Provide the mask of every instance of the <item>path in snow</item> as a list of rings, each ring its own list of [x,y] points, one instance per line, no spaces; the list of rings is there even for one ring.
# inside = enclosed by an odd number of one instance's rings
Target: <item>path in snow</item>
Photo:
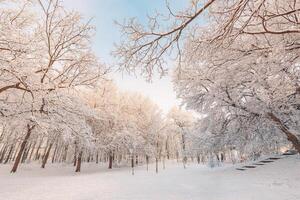
[[[237,166],[222,168],[210,169],[205,166],[190,165],[185,171],[181,165],[169,164],[166,170],[161,170],[159,174],[155,174],[153,165],[151,171],[147,172],[144,167],[140,167],[133,177],[129,169],[116,169],[109,171],[94,165],[83,165],[83,172],[80,174],[75,174],[70,166],[63,165],[47,165],[48,169],[41,169],[37,166],[29,165],[23,165],[17,174],[9,174],[9,166],[0,165],[0,199],[3,200],[300,200],[300,159],[296,156],[290,156],[262,166],[244,171],[239,171],[235,169]]]
[[[271,163],[275,161],[283,158],[287,156],[282,155],[280,156],[267,158],[267,159],[255,162],[254,162],[250,165],[246,165],[241,168],[240,167],[236,168],[236,169],[240,171],[244,171],[248,169],[252,169],[257,167],[258,166],[265,165],[267,163]]]

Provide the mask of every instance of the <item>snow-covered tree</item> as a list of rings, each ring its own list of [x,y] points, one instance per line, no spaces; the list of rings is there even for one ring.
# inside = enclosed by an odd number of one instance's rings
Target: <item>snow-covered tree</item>
[[[191,149],[189,149],[189,142],[188,138],[192,127],[194,122],[194,118],[191,113],[188,112],[180,109],[177,107],[173,107],[169,112],[167,116],[170,122],[169,126],[173,127],[173,134],[177,134],[179,136],[179,140],[181,144],[182,151],[182,155],[184,168],[186,168],[187,158],[188,160],[188,155],[191,155]]]
[[[1,29],[0,48],[1,52],[0,67],[0,89],[1,107],[0,111],[3,124],[9,125],[14,121],[19,124],[19,134],[25,130],[25,135],[18,152],[12,172],[16,171],[28,140],[33,132],[46,132],[54,135],[59,129],[64,131],[71,130],[72,134],[82,131],[86,132],[85,117],[74,117],[77,107],[80,112],[76,113],[86,113],[82,105],[78,106],[77,98],[72,97],[75,89],[93,85],[97,82],[98,78],[104,75],[105,71],[104,67],[99,64],[96,58],[91,51],[90,39],[93,32],[93,28],[88,21],[86,24],[78,13],[65,11],[59,0],[43,1],[37,1],[3,1],[0,9],[1,17]]]
[[[120,63],[125,69],[138,70],[149,79],[157,69],[163,75],[167,68],[167,55],[177,55],[178,65],[174,77],[177,94],[187,106],[207,116],[210,120],[214,134],[223,134],[223,138],[230,137],[231,142],[238,141],[240,137],[244,138],[249,141],[256,135],[262,135],[264,141],[280,143],[284,137],[300,152],[299,131],[300,78],[299,69],[299,25],[298,21],[300,5],[298,1],[290,0],[211,0],[203,1],[191,1],[189,8],[176,13],[167,5],[171,22],[164,27],[161,22],[160,15],[150,18],[148,27],[143,27],[134,19],[120,26],[127,37],[115,52],[121,58]]]
[[[112,168],[114,158],[121,160],[121,158],[129,156],[131,160],[135,158],[135,163],[144,158],[148,164],[150,158],[158,157],[159,152],[157,149],[157,144],[164,138],[159,138],[158,135],[162,134],[161,128],[163,123],[160,109],[149,99],[135,93],[123,92],[117,89],[115,85],[111,82],[107,82],[96,88],[98,89],[89,100],[90,104],[98,113],[98,119],[91,119],[90,123],[92,125],[94,134],[97,139],[97,150],[108,156],[109,164],[109,168]]]

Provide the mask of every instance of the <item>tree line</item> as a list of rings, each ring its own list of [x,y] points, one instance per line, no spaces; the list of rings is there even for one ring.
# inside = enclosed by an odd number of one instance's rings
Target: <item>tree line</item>
[[[110,69],[98,60],[91,48],[92,37],[95,31],[91,21],[85,21],[78,12],[66,10],[58,0],[15,1],[1,0],[0,15],[0,129],[0,163],[13,163],[11,172],[16,172],[20,163],[40,162],[43,169],[48,162],[57,163],[63,162],[73,164],[76,172],[81,171],[81,162],[108,162],[108,168],[124,163],[131,166],[155,162],[157,172],[159,162],[165,163],[165,159],[179,159],[185,168],[189,159],[201,162],[217,163],[226,160],[237,162],[246,159],[254,159],[264,154],[279,152],[280,148],[291,145],[300,152],[299,131],[300,102],[299,71],[299,2],[292,0],[276,0],[192,1],[187,9],[175,13],[167,3],[171,23],[169,27],[159,26],[159,16],[150,18],[149,26],[142,28],[135,18],[120,26],[126,38],[113,53],[120,59],[120,67],[130,72],[141,72],[149,81],[156,70],[164,76],[168,68],[167,55],[177,55],[177,66],[172,75],[177,95],[182,99],[184,106],[197,112],[197,117],[184,109],[174,108],[166,115],[150,100],[138,94],[122,92],[109,79]]]

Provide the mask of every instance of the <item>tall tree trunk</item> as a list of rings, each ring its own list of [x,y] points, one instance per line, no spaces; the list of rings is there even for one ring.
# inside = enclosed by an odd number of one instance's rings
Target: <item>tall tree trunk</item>
[[[18,144],[16,148],[15,149],[14,153],[13,154],[12,161],[14,161],[17,155],[19,149],[21,145],[22,144]]]
[[[158,159],[157,155],[155,159],[156,163],[156,173],[158,173]]]
[[[88,153],[87,162],[89,163],[91,159],[91,155],[89,151]]]
[[[225,153],[222,152],[221,155],[221,162],[224,162],[225,158]]]
[[[56,144],[55,149],[53,153],[52,159],[52,163],[54,163],[57,151],[58,151],[58,144]]]
[[[53,143],[51,142],[47,150],[45,155],[44,155],[41,168],[45,168],[45,166],[47,162],[51,149],[53,145]]]
[[[99,162],[99,154],[97,150],[96,157],[96,164],[100,163]]]
[[[13,147],[15,146],[11,145],[10,149],[5,161],[4,160],[4,164],[8,163],[8,162],[10,159],[11,155],[13,151]]]
[[[138,164],[138,155],[136,155],[136,167]]]
[[[48,138],[46,145],[47,146],[43,149],[43,153],[41,157],[42,161],[43,161],[47,153],[47,151],[51,143]]]
[[[81,170],[82,155],[83,153],[84,152],[80,151],[77,159],[77,163],[75,172],[80,172]]]
[[[134,174],[134,155],[132,153],[131,160],[132,174],[133,176]]]
[[[165,171],[165,156],[163,156],[163,168]]]
[[[35,125],[31,126],[28,123],[27,126],[27,132],[25,137],[22,143],[19,151],[14,163],[13,167],[11,171],[11,173],[15,173],[16,172],[20,162],[22,154],[23,154],[26,144],[30,136],[33,129],[34,129]]]
[[[0,163],[2,163],[4,158],[5,158],[5,156],[7,149],[8,146],[6,145],[3,150],[2,150],[0,159]]]
[[[165,147],[167,157],[168,161],[170,159],[170,155],[168,142],[168,138],[167,136]]]
[[[35,147],[37,142],[34,142],[32,149],[29,156],[28,160],[31,160]]]
[[[156,144],[156,154],[155,158],[156,164],[156,173],[158,173],[158,157],[160,156],[159,153],[160,155],[159,148],[159,144],[157,139]]]
[[[186,148],[185,145],[186,147],[185,140],[185,136],[186,135],[182,134],[182,142],[183,156],[183,163],[184,169],[186,169],[187,157],[186,152]]]
[[[27,156],[30,150],[31,146],[31,143],[28,147],[28,144],[25,148],[21,161],[21,163],[24,163],[27,158]]]
[[[76,166],[77,157],[77,153],[78,149],[77,151],[77,145],[76,140],[74,144],[75,144],[74,156],[73,161],[73,166]]]
[[[148,172],[149,166],[149,156],[147,154],[146,157],[147,170]]]
[[[220,162],[220,158],[218,153],[215,153],[215,155],[217,159],[218,162]]]
[[[289,130],[283,123],[279,118],[272,113],[267,113],[267,115],[271,120],[277,124],[279,129],[287,136],[287,140],[289,140],[293,145],[298,152],[299,154],[300,152],[300,142],[296,135]]]
[[[113,156],[112,153],[109,153],[109,164],[108,169],[112,169],[113,160]]]
[[[64,163],[67,159],[68,147],[68,146],[67,144],[64,149],[64,152],[62,160]]]
[[[41,147],[43,140],[43,138],[42,138],[35,153],[35,158],[33,159],[38,160],[39,158],[39,151]]]

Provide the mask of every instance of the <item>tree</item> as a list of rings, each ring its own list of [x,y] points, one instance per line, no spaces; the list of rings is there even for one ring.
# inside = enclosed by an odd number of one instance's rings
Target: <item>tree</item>
[[[4,6],[0,9],[1,17],[1,35],[0,46],[1,53],[0,66],[0,87],[1,107],[0,112],[2,120],[9,125],[13,121],[17,121],[24,125],[23,130],[27,127],[27,131],[21,146],[12,172],[15,172],[20,161],[19,156],[23,154],[27,141],[32,133],[39,129],[39,131],[48,132],[43,128],[51,126],[56,127],[60,125],[67,126],[83,119],[78,116],[75,121],[65,121],[71,118],[73,110],[67,110],[66,103],[70,103],[76,106],[75,98],[71,97],[76,89],[83,87],[92,86],[106,73],[105,68],[99,64],[96,58],[91,51],[91,46],[89,42],[94,28],[88,22],[84,24],[79,14],[75,12],[66,12],[63,8],[58,0],[52,0],[50,1],[40,1],[32,2],[28,1],[8,2],[8,8]],[[13,8],[20,4],[20,9],[10,9],[10,3]],[[63,98],[66,102],[61,101]]]
[[[186,165],[188,157],[188,136],[193,124],[194,120],[193,116],[188,112],[180,109],[176,107],[174,107],[169,111],[168,116],[169,121],[170,119],[171,124],[169,125],[174,127],[173,131],[180,136],[179,139],[181,141],[182,155],[184,168],[186,168]]]
[[[122,29],[127,37],[115,53],[121,57],[120,65],[130,70],[138,69],[149,79],[157,67],[162,75],[166,68],[166,55],[173,54],[177,55],[178,65],[174,77],[177,94],[188,106],[211,118],[220,120],[216,125],[221,133],[227,133],[233,129],[237,132],[242,130],[242,134],[248,134],[253,131],[258,131],[258,127],[271,128],[263,133],[273,131],[282,133],[300,153],[300,144],[297,131],[299,127],[299,38],[298,13],[300,6],[299,2],[292,0],[287,1],[279,0],[236,0],[232,1],[209,0],[205,1],[192,1],[188,9],[174,14],[169,5],[169,15],[172,21],[170,26],[164,29],[161,25],[158,17],[150,18],[149,26],[144,28],[134,20],[122,25]],[[271,126],[275,126],[278,130],[273,130]],[[240,134],[235,134],[236,139]]]

